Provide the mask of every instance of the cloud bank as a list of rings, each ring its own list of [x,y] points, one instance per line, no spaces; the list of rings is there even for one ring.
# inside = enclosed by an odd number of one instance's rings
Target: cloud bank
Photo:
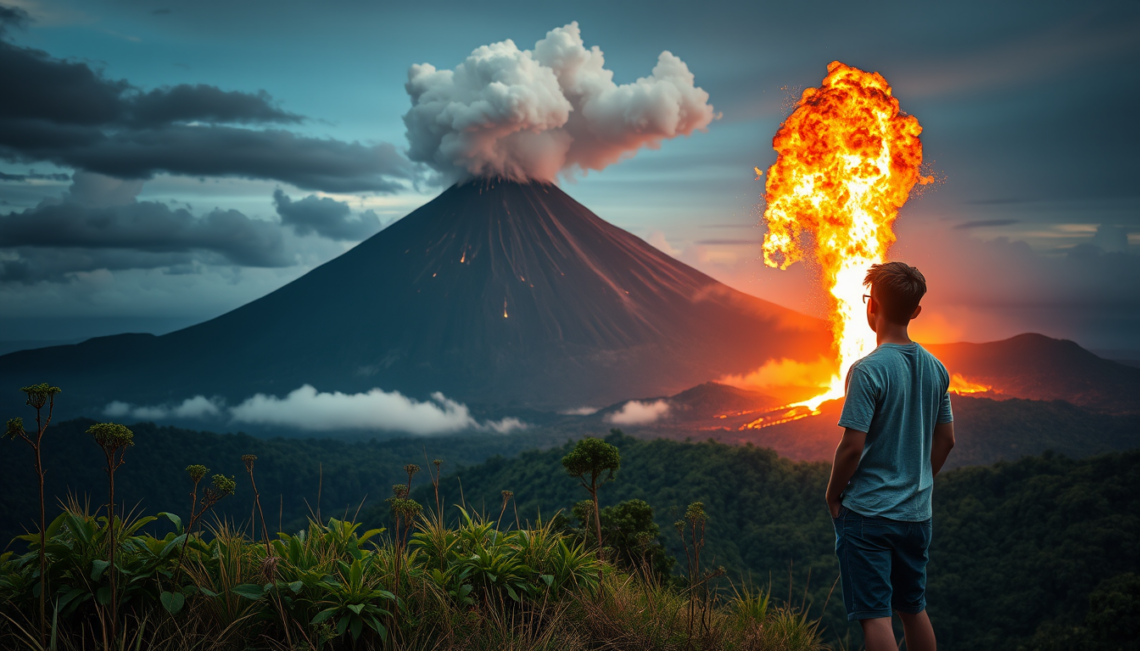
[[[647,401],[628,401],[618,411],[606,416],[606,422],[619,425],[645,425],[656,421],[668,415],[670,406],[667,400],[662,399],[651,402]]]
[[[421,402],[396,392],[386,392],[376,388],[364,393],[319,392],[312,385],[304,385],[282,398],[258,393],[226,411],[233,422],[283,426],[309,431],[322,431],[351,429],[378,430],[426,435],[451,433],[467,430],[476,430],[504,434],[527,428],[526,424],[516,418],[510,417],[495,421],[477,421],[465,405],[450,399],[438,392],[432,394],[430,401]],[[149,420],[160,420],[172,418],[210,418],[223,416],[222,401],[198,395],[175,406],[135,406],[119,401],[110,402],[104,409],[104,415],[117,418],[128,417]]]
[[[366,144],[305,136],[281,129],[278,125],[296,125],[305,118],[281,109],[267,92],[225,91],[214,86],[183,84],[144,91],[125,80],[111,80],[85,63],[56,58],[40,50],[18,46],[3,38],[8,34],[0,28],[0,78],[4,79],[4,102],[0,103],[0,158],[20,162],[46,161],[59,165],[125,179],[148,179],[158,173],[198,176],[225,176],[279,180],[304,189],[334,192],[398,192],[417,182],[417,169],[389,143]],[[25,11],[6,8],[0,15],[0,24],[15,25],[28,22]]]
[[[532,180],[553,181],[560,172],[598,170],[632,155],[642,147],[657,148],[663,140],[705,129],[716,116],[707,92],[694,85],[694,76],[683,61],[667,51],[661,53],[650,75],[629,84],[616,85],[598,46],[586,49],[577,22],[550,31],[532,50],[520,50],[511,39],[477,48],[453,70],[438,70],[428,63],[411,66],[406,87],[413,106],[404,117],[412,160],[425,162],[450,177],[501,176],[520,181]]]
[[[103,415],[114,418],[121,418],[127,416],[142,420],[161,420],[171,418],[186,418],[201,419],[220,416],[222,404],[219,399],[208,399],[200,395],[185,400],[181,403],[172,407],[164,406],[135,406],[119,401],[113,401],[104,408]]]

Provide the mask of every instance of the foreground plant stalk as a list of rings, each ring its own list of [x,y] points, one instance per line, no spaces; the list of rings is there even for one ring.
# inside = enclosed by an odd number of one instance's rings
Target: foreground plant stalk
[[[7,422],[5,438],[14,439],[18,437],[30,446],[34,453],[34,462],[38,480],[39,512],[39,544],[38,555],[40,578],[39,613],[39,631],[42,645],[47,646],[47,626],[45,601],[48,590],[46,566],[46,512],[44,490],[44,479],[45,473],[42,461],[42,440],[47,428],[51,421],[54,407],[54,396],[61,392],[61,388],[42,383],[19,389],[27,395],[26,404],[33,407],[36,411],[37,432],[34,440],[24,429],[22,419],[18,417]],[[46,419],[41,420],[42,410],[46,403],[48,411]]]

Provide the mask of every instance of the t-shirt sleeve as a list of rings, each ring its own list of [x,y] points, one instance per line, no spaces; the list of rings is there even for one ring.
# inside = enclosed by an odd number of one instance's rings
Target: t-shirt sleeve
[[[863,369],[858,366],[852,366],[848,373],[846,395],[838,426],[866,433],[870,427],[875,411],[878,393],[870,375]]]
[[[941,424],[954,421],[949,393],[947,390],[943,395],[938,412],[937,423]]]

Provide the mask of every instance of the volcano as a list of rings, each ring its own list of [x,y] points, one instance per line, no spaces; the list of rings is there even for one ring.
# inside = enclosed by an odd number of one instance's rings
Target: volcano
[[[478,180],[456,185],[358,246],[276,291],[214,319],[164,336],[134,334],[97,338],[79,344],[16,352],[0,357],[0,382],[9,387],[47,380],[64,387],[67,413],[94,413],[112,400],[141,404],[168,404],[197,395],[220,396],[232,404],[256,393],[283,395],[307,383],[323,391],[358,392],[378,388],[424,399],[433,392],[478,406],[546,409],[599,406],[635,396],[668,395],[721,376],[749,372],[775,357],[811,361],[829,349],[830,335],[825,323],[729,288],[603,220],[554,185]]]

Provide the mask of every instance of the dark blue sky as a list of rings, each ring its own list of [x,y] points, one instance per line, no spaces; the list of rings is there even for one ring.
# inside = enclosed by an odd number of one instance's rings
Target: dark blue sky
[[[606,169],[561,181],[566,191],[600,215],[739,289],[817,315],[825,305],[809,269],[767,270],[759,262],[759,183],[751,170],[774,162],[770,140],[798,89],[819,83],[832,59],[883,73],[905,109],[921,121],[926,159],[943,182],[902,210],[894,254],[926,272],[932,290],[916,334],[928,340],[990,340],[1030,330],[1073,339],[1089,348],[1140,350],[1140,187],[1137,182],[1140,10],[1138,3],[559,3],[167,2],[0,2],[7,17],[0,63],[0,272],[0,341],[71,339],[126,330],[162,332],[220,314],[282,285],[432,198],[441,189],[424,166],[407,161],[404,115],[412,105],[404,88],[412,63],[452,69],[477,47],[509,39],[528,50],[550,30],[577,20],[586,46],[599,46],[619,85],[649,74],[663,49],[684,60],[720,116],[706,131],[673,140]]]

